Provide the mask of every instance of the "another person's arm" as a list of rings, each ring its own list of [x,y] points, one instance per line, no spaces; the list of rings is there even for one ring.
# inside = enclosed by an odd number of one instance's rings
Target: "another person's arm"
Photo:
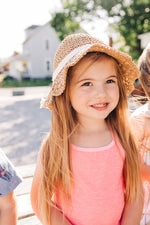
[[[35,173],[33,179],[31,191],[31,202],[33,210],[41,222],[42,222],[42,219],[40,215],[41,212],[39,212],[38,207],[38,198],[39,188],[41,180],[42,175],[41,172],[42,170],[41,165],[41,161],[40,154],[39,154],[36,167]],[[51,207],[50,212],[51,210],[51,225],[71,225],[68,221],[62,214],[61,212],[54,207]]]
[[[145,180],[150,182],[150,166],[145,164],[143,160],[141,163],[141,172],[142,180]]]
[[[17,209],[16,200],[14,195],[14,191],[10,192],[8,195],[1,197],[0,198],[0,224],[3,225],[17,225]]]

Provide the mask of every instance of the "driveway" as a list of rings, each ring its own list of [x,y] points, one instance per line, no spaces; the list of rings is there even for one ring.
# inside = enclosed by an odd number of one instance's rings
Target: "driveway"
[[[40,148],[41,143],[45,134],[50,130],[51,122],[51,112],[47,109],[40,109],[40,101],[42,97],[46,96],[50,87],[35,87],[31,88],[21,88],[13,89],[15,88],[5,89],[0,89],[0,146],[8,157],[16,167],[17,166],[29,164],[36,163],[37,155]],[[12,96],[12,91],[20,91],[20,92],[24,91],[24,95],[20,96]]]

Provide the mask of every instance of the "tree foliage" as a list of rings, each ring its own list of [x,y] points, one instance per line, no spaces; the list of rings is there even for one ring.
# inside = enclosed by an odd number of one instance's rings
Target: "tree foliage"
[[[145,33],[150,31],[150,0],[133,0],[131,1],[127,4],[125,0],[121,1],[115,5],[108,11],[108,16],[113,18],[117,17],[118,19],[117,25],[117,29],[125,41],[125,46],[128,46],[128,52],[134,59],[138,58],[141,53],[140,42],[137,35]],[[117,1],[115,2],[119,2],[119,1]],[[121,49],[124,50],[124,48]],[[107,5],[106,8],[107,10]]]
[[[71,15],[70,14],[69,16],[70,12],[58,12],[54,14],[53,15],[53,19],[51,21],[51,26],[54,27],[57,34],[60,40],[63,40],[66,36],[67,35],[74,33],[78,30],[80,29],[80,27],[79,23],[72,19]]]
[[[81,21],[90,20],[95,17],[104,19],[101,13],[104,9],[107,14],[107,18],[111,18],[113,22],[113,25],[116,24],[115,28],[120,34],[124,38],[125,46],[128,47],[128,53],[134,58],[138,58],[141,52],[140,45],[138,37],[139,34],[142,34],[150,31],[150,0],[61,0],[64,10],[63,12],[57,13],[53,16],[53,19],[51,23],[53,27],[55,27],[56,31],[58,32],[61,39],[62,40],[66,34],[73,33],[78,29],[79,29],[79,25],[78,25]],[[123,47],[122,50],[126,50]]]

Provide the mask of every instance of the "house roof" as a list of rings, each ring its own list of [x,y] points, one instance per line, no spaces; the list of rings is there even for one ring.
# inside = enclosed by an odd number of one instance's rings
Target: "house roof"
[[[26,30],[31,29],[33,29],[33,32],[27,37],[23,43],[24,44],[33,36],[42,29],[46,26],[48,25],[53,29],[50,25],[50,22],[48,22],[45,24],[40,26],[36,25],[33,25],[27,28]],[[31,27],[31,28],[30,29],[30,27]]]

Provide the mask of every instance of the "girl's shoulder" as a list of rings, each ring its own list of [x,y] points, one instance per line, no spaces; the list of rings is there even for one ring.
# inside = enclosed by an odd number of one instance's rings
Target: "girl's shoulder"
[[[0,195],[1,197],[6,195],[13,191],[22,181],[22,179],[17,172],[15,168],[11,162],[7,157],[2,150],[1,148],[0,151]]]

